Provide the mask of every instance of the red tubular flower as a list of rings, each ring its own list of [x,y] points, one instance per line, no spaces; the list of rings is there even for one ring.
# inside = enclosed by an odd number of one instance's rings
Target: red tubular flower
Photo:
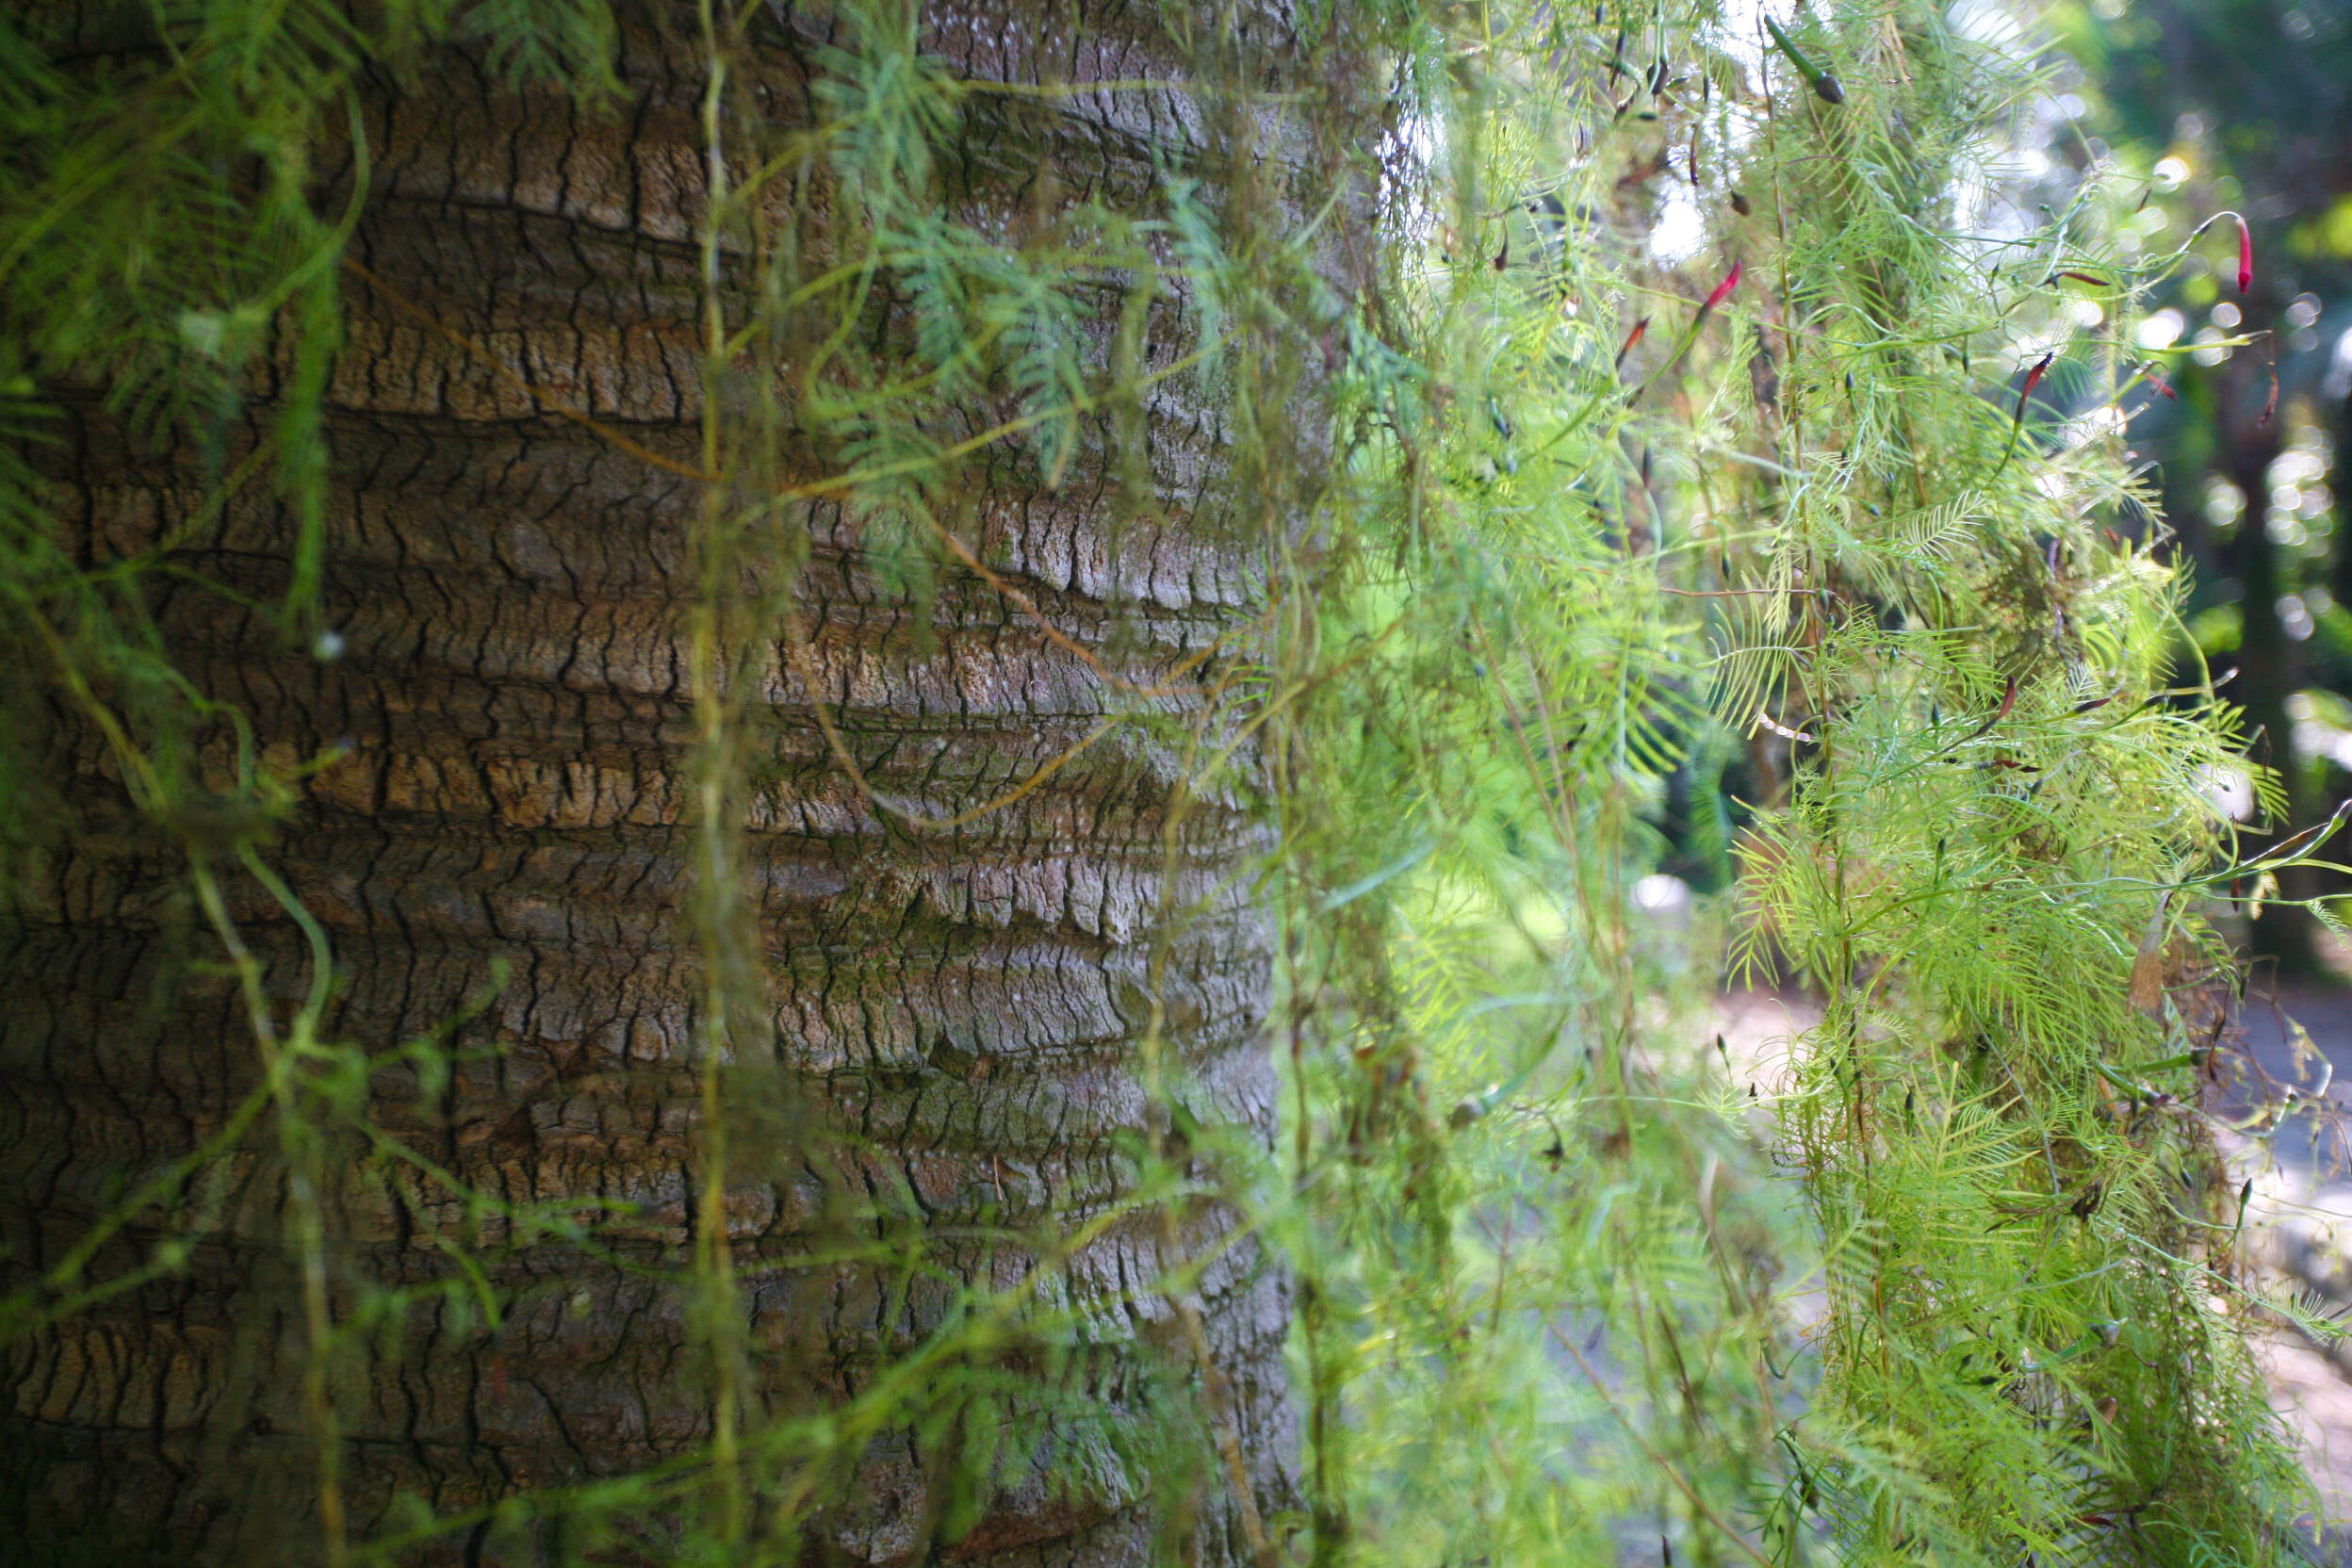
[[[2242,216],[2236,220],[2240,232],[2240,245],[2237,282],[2242,298],[2249,291],[2252,278],[2253,263],[2253,253],[2249,228]]]

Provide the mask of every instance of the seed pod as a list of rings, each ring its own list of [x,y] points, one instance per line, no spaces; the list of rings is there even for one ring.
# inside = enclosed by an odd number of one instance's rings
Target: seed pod
[[[1762,20],[1774,43],[1821,99],[1834,106],[1844,102],[1843,88],[1836,76],[1814,63],[1768,14]]]

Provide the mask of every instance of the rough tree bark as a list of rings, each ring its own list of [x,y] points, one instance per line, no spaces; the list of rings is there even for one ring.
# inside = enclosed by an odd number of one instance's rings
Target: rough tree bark
[[[685,633],[697,490],[536,404],[507,373],[691,466],[700,412],[694,236],[702,73],[691,19],[658,10],[624,23],[625,108],[598,117],[550,92],[512,92],[454,51],[367,98],[375,187],[351,254],[448,334],[356,279],[329,413],[335,469],[327,602],[348,652],[318,663],[220,596],[175,590],[160,613],[192,678],[250,714],[267,755],[288,761],[347,741],[349,759],[317,775],[269,852],[334,942],[334,1036],[379,1052],[458,1018],[502,964],[506,984],[455,1039],[478,1050],[436,1097],[394,1067],[369,1081],[368,1113],[466,1181],[515,1200],[634,1202],[616,1243],[637,1264],[675,1266],[692,1235],[699,963],[679,921],[691,854]],[[991,1207],[1014,1224],[1100,1214],[1132,1179],[1116,1145],[1148,1119],[1135,1057],[1154,941],[1167,943],[1159,997],[1200,1117],[1271,1131],[1266,935],[1234,875],[1263,833],[1239,796],[1196,798],[1163,843],[1181,768],[1171,748],[1118,731],[1004,812],[934,837],[892,828],[834,765],[779,638],[757,694],[764,747],[745,837],[770,1016],[805,1111],[874,1142],[849,1168],[912,1191],[933,1257],[968,1280],[1010,1279],[1026,1260],[966,1235]],[[1264,592],[1254,525],[1233,522],[1218,416],[1165,385],[1151,405],[1151,464],[1164,519],[1110,534],[1107,476],[1081,465],[1054,491],[1008,458],[964,498],[982,550],[1102,667],[1070,655],[989,585],[954,569],[921,601],[884,580],[838,507],[814,505],[800,602],[821,692],[878,789],[948,808],[988,797],[1078,741],[1115,699],[1102,672],[1150,685],[1249,617]],[[302,1390],[302,1318],[267,1122],[191,1208],[206,1224],[187,1267],[13,1348],[0,1528],[52,1562],[320,1560]],[[122,1190],[215,1129],[257,1079],[253,1037],[186,898],[181,861],[132,815],[102,748],[59,710],[58,770],[82,816],[31,905],[1,930],[13,1000],[0,1020],[0,1220],[16,1277],[47,1266]],[[682,1289],[543,1240],[494,1260],[515,1302],[499,1333],[425,1311],[337,1391],[352,1526],[364,1532],[402,1489],[455,1511],[530,1487],[624,1473],[694,1448],[711,1429]],[[839,1560],[1135,1563],[1187,1509],[1200,1562],[1244,1556],[1233,1506],[1216,1478],[1183,1497],[1101,1455],[1090,1487],[1057,1491],[1015,1462],[973,1531],[941,1544],[931,1454],[904,1438],[877,1445],[811,1551]],[[915,1292],[893,1322],[874,1270],[789,1268],[822,1207],[796,1152],[760,1149],[728,1215],[757,1382],[776,1408],[841,1396],[873,1366],[884,1340],[935,1321],[944,1291]],[[983,99],[947,161],[954,207],[981,221],[1019,211],[1049,173],[1064,191],[1144,201],[1154,150],[1199,155],[1207,119],[1179,94]],[[1185,56],[1152,14],[1107,3],[989,4],[926,18],[925,44],[961,73],[1020,81],[1183,77]],[[139,547],[189,515],[204,479],[194,455],[143,451],[88,402],[55,464],[68,525],[96,561]],[[1279,1367],[1286,1287],[1252,1246],[1213,1265],[1200,1295],[1260,1499],[1277,1502],[1289,1436]],[[359,1162],[331,1198],[335,1298],[347,1312],[365,1283],[435,1282],[471,1221],[428,1184]],[[1165,1241],[1150,1214],[1122,1222],[1064,1269],[1060,1289],[1113,1350],[1088,1375],[1106,1406],[1133,1398],[1147,1362],[1190,1364],[1154,1279]],[[289,525],[251,494],[201,534],[188,564],[266,598],[286,583]],[[283,1003],[307,980],[302,936],[249,880],[230,877],[231,908]],[[778,116],[802,115],[823,16],[784,15],[759,64]],[[568,1548],[556,1529],[514,1559],[476,1528],[417,1560],[551,1560]],[[1157,708],[1194,712],[1217,660]],[[1188,1214],[1185,1245],[1210,1241],[1233,1216]],[[101,1260],[119,1267],[153,1240],[147,1228]]]

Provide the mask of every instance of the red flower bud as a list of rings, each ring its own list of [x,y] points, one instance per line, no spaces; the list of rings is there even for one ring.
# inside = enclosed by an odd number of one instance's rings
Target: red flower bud
[[[2045,375],[2055,357],[2054,351],[2044,354],[2027,372],[2020,389],[2013,416],[2012,432],[2002,460],[2003,469],[2014,455],[2022,433],[2023,418],[2032,394]]]
[[[1742,264],[1736,261],[1730,271],[1709,295],[1702,305],[1699,315],[1703,318],[1723,302],[1738,286],[1742,272]]]
[[[1638,320],[1629,333],[1616,357],[1615,364],[1621,368],[1627,356],[1642,340],[1646,333],[1651,318],[1645,316]]]
[[[2021,426],[2023,416],[2032,394],[2046,374],[2054,358],[2054,351],[2046,354],[2028,370],[2019,393],[2013,420],[2013,429]]]
[[[2252,278],[2253,263],[2253,253],[2249,228],[2242,216],[2236,220],[2240,232],[2240,245],[2237,282],[2242,298],[2249,291]]]

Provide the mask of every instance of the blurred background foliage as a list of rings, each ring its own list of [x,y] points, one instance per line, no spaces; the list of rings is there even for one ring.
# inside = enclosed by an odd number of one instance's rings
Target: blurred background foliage
[[[2295,827],[2321,820],[2352,790],[2352,541],[2345,523],[2339,462],[2352,430],[2352,6],[2334,0],[2069,0],[2049,12],[2055,37],[2080,68],[2019,142],[2020,174],[2034,188],[2025,201],[2062,207],[2094,163],[2108,158],[2149,181],[2147,198],[2120,227],[2117,249],[2126,261],[2168,253],[2187,232],[2229,210],[2245,216],[2258,265],[2242,295],[2220,223],[2173,280],[2149,296],[2136,343],[2164,366],[2177,397],[2143,393],[2132,443],[2162,495],[2163,525],[2194,570],[2187,625],[2216,677],[2239,671],[2226,690],[2246,711],[2252,754],[2284,773]],[[2337,954],[2320,921],[2283,907],[2253,923],[2250,944],[2286,974],[2323,975]],[[2342,877],[2308,868],[2283,878],[2288,892],[2306,897],[2344,891]],[[2077,304],[2086,333],[2099,325],[2098,304]]]

